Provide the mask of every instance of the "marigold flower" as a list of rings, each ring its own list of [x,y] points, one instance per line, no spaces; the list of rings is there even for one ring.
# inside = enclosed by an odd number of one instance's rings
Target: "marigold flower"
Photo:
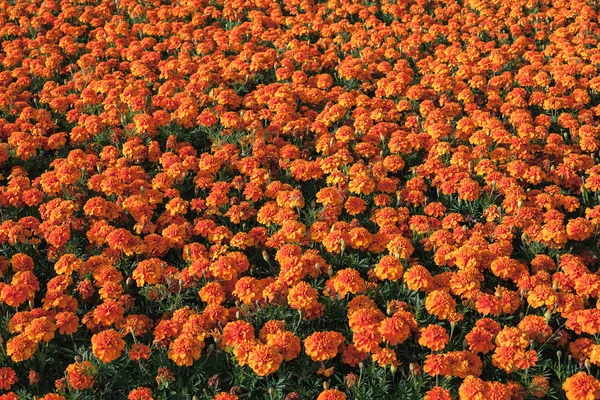
[[[449,336],[446,330],[442,326],[438,325],[429,325],[420,330],[420,336],[418,342],[419,344],[428,348],[434,351],[438,351],[443,349],[447,344],[449,340]]]
[[[234,321],[227,323],[223,329],[223,331],[221,338],[221,342],[223,347],[228,346],[234,347],[240,344],[245,341],[254,339],[254,327],[246,321]]]
[[[37,343],[28,338],[26,334],[20,334],[9,339],[6,344],[7,353],[11,358],[14,362],[18,362],[30,359],[36,351],[37,347]]]
[[[383,280],[387,279],[395,282],[403,276],[404,270],[402,263],[396,257],[387,255],[382,257],[378,264],[375,265],[374,271],[378,279]]]
[[[257,375],[262,376],[270,375],[272,373],[278,370],[283,358],[283,356],[278,352],[276,348],[267,344],[255,344],[248,356],[248,360],[247,362],[250,367]]]
[[[344,338],[341,333],[334,331],[326,331],[322,332],[315,332],[307,337],[304,341],[305,350],[306,354],[310,356],[313,361],[324,361],[332,358],[337,355],[339,346],[344,342]]]
[[[70,364],[66,369],[66,375],[67,382],[72,388],[76,390],[80,390],[91,389],[94,385],[95,381],[93,375],[93,367],[92,362],[86,361]]]
[[[105,363],[108,363],[115,360],[120,357],[121,354],[125,347],[125,342],[119,333],[113,329],[108,329],[96,334],[91,337],[93,355]]]
[[[150,389],[146,387],[138,387],[138,388],[131,390],[128,395],[127,399],[130,400],[153,400],[152,393],[151,389]]]
[[[600,382],[593,377],[585,372],[580,372],[566,379],[562,386],[568,400],[591,400],[600,398]]]
[[[446,389],[443,388],[439,386],[436,386],[431,389],[425,393],[424,400],[451,400],[453,399],[450,392]]]
[[[455,311],[456,303],[451,295],[441,290],[435,290],[428,294],[425,303],[425,308],[430,314],[434,315],[443,320],[448,318],[450,314]]]
[[[2,367],[4,368],[0,368],[0,389],[6,390],[8,391],[18,380],[17,376],[15,372],[12,368],[6,367]]]
[[[321,392],[317,398],[317,400],[346,400],[347,398],[346,394],[336,389],[329,389],[322,392]]]
[[[177,366],[189,366],[193,365],[193,361],[198,360],[201,354],[201,349],[205,346],[204,342],[193,336],[183,334],[170,343],[168,355],[170,360],[174,361]]]

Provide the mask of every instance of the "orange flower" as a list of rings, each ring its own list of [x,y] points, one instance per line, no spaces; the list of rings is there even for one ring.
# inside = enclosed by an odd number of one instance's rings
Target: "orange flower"
[[[6,344],[7,353],[11,358],[14,362],[18,362],[30,359],[36,351],[37,347],[37,343],[31,340],[24,334],[20,334],[8,340]]]
[[[568,400],[591,400],[600,398],[600,382],[593,377],[584,372],[580,372],[566,379],[562,386],[565,391]]]
[[[234,347],[240,344],[245,341],[254,339],[254,327],[246,321],[234,321],[227,323],[223,329],[221,340],[222,348],[229,346]]]
[[[192,366],[194,360],[199,360],[201,353],[201,349],[205,346],[204,342],[193,336],[189,335],[181,335],[174,340],[170,345],[168,355],[170,360],[174,361],[177,366]]]
[[[493,335],[487,330],[483,328],[479,327],[474,327],[465,337],[469,346],[469,350],[477,353],[481,353],[486,354],[490,351],[494,349],[495,345],[492,342]]]
[[[449,336],[446,330],[442,326],[438,325],[428,325],[427,327],[421,328],[418,343],[423,346],[428,348],[434,351],[438,351],[443,349],[447,345],[449,340]]]
[[[452,396],[450,392],[448,390],[443,388],[439,386],[435,386],[430,390],[425,393],[424,400],[452,400]]]
[[[400,260],[393,256],[388,255],[382,257],[378,264],[375,265],[374,272],[378,279],[383,280],[387,279],[395,282],[402,277],[404,270],[403,266]]]
[[[94,385],[95,381],[93,375],[93,367],[92,362],[86,361],[70,364],[66,369],[66,375],[67,382],[72,388],[76,390],[80,390],[91,389]]]
[[[6,390],[8,391],[18,380],[17,376],[15,372],[12,368],[7,367],[4,367],[0,368],[0,389]]]
[[[105,363],[108,363],[115,360],[120,357],[121,354],[125,347],[125,343],[120,334],[112,328],[93,335],[91,340],[92,344],[92,352],[96,357]]]
[[[316,400],[346,400],[347,396],[342,392],[336,389],[329,389],[320,393]]]
[[[300,352],[301,348],[300,339],[295,335],[291,332],[281,330],[269,335],[268,333],[266,343],[270,346],[274,347],[277,351],[281,353],[285,361],[290,361],[296,358]]]
[[[257,375],[264,376],[268,375],[278,370],[283,358],[283,356],[278,352],[276,348],[267,344],[256,344],[250,352],[248,356],[248,364]]]
[[[451,313],[455,312],[456,303],[450,294],[444,291],[440,290],[435,290],[428,294],[425,303],[425,307],[427,311],[431,314],[436,316],[442,320],[447,319]]]
[[[359,272],[352,268],[347,268],[337,272],[333,278],[333,286],[335,291],[342,297],[346,297],[346,295],[350,293],[355,294],[359,294],[366,290],[366,285],[365,281],[361,278]]]
[[[313,361],[324,361],[332,358],[337,355],[339,346],[344,342],[344,338],[341,333],[334,331],[326,331],[322,332],[315,332],[307,337],[304,341],[305,350],[306,354],[310,356]]]
[[[128,400],[154,400],[152,396],[152,390],[146,387],[138,387],[138,388],[131,390],[128,395]]]

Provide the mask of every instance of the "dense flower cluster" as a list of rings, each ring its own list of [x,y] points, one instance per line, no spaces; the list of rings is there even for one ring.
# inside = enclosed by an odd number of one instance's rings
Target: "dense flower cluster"
[[[523,399],[550,396],[575,400],[600,399],[600,122],[600,5],[588,0],[379,0],[181,0],[2,0],[0,12],[0,399],[257,399]]]

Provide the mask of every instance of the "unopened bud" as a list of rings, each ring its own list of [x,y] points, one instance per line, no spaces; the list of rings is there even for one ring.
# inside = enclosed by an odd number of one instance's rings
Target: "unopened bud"
[[[395,374],[397,369],[395,365],[393,363],[390,367],[390,370],[393,375]]]
[[[324,390],[328,390],[329,388],[329,383],[325,381],[323,383],[323,388]]]
[[[82,357],[80,355],[76,355],[74,358],[75,362],[80,363],[82,361]]]
[[[262,256],[265,261],[267,262],[271,261],[270,260],[269,256],[266,250],[263,250],[262,252]]]

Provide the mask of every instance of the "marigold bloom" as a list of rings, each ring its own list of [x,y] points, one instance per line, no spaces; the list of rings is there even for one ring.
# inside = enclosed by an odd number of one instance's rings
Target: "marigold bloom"
[[[153,400],[152,393],[151,389],[150,389],[146,387],[138,387],[138,388],[131,390],[128,395],[127,399],[130,400]]]
[[[339,346],[344,342],[344,338],[341,333],[334,331],[326,331],[322,332],[315,332],[307,337],[304,341],[305,350],[306,354],[310,356],[313,361],[324,361],[332,358],[337,355]]]
[[[600,382],[593,377],[585,372],[580,372],[566,379],[562,386],[568,400],[591,400],[600,398]]]
[[[177,366],[189,366],[193,365],[193,361],[199,359],[201,354],[201,349],[205,346],[204,342],[193,336],[183,334],[170,343],[168,355],[170,360],[174,361]]]
[[[18,362],[26,360],[31,358],[35,352],[37,348],[37,343],[28,338],[26,334],[20,334],[9,339],[6,344],[7,353],[11,358],[14,362]]]
[[[449,336],[446,330],[442,326],[438,325],[429,325],[420,330],[420,336],[418,342],[419,344],[428,348],[434,351],[438,351],[443,349],[447,344],[449,340]]]
[[[121,354],[125,347],[125,342],[119,333],[113,329],[108,329],[92,336],[91,340],[93,353],[97,358],[106,363],[113,361],[120,357]]]
[[[374,272],[378,279],[383,280],[387,279],[395,282],[402,277],[404,270],[403,266],[400,260],[393,256],[388,255],[382,257],[378,264],[375,265]]]
[[[320,393],[316,400],[346,400],[347,398],[346,394],[336,389],[329,389]]]
[[[91,389],[94,385],[95,381],[93,375],[93,367],[92,362],[86,361],[70,364],[66,369],[66,375],[67,382],[72,388],[76,390],[80,390]]]
[[[12,368],[7,367],[4,367],[0,368],[0,389],[6,390],[8,391],[18,380],[17,376],[15,372]]]
[[[245,341],[255,339],[254,327],[246,321],[238,321],[240,320],[227,323],[223,329],[221,340],[222,346],[229,346],[234,347],[240,344]]]
[[[451,295],[444,291],[440,290],[435,290],[428,294],[425,303],[425,305],[427,312],[438,317],[438,318],[443,320],[448,318],[450,314],[455,311],[456,303]]]
[[[129,358],[134,361],[138,361],[142,359],[146,359],[147,360],[150,358],[151,350],[148,346],[140,343],[139,343],[132,345],[133,346],[129,349],[128,354]]]
[[[278,352],[276,348],[267,344],[255,344],[249,354],[247,362],[251,369],[259,376],[266,376],[278,370],[280,365],[283,360],[283,356]]]
[[[334,289],[341,297],[345,297],[349,293],[355,294],[359,294],[366,290],[366,285],[365,281],[361,278],[359,272],[352,268],[347,268],[337,272],[333,278],[333,285]]]
[[[282,330],[269,335],[268,333],[266,343],[271,346],[275,348],[283,357],[284,361],[291,361],[297,357],[301,350],[301,343],[299,338],[291,332]]]
[[[435,386],[430,390],[425,393],[424,400],[451,400],[453,399],[450,392],[446,389],[443,388],[439,386]]]

